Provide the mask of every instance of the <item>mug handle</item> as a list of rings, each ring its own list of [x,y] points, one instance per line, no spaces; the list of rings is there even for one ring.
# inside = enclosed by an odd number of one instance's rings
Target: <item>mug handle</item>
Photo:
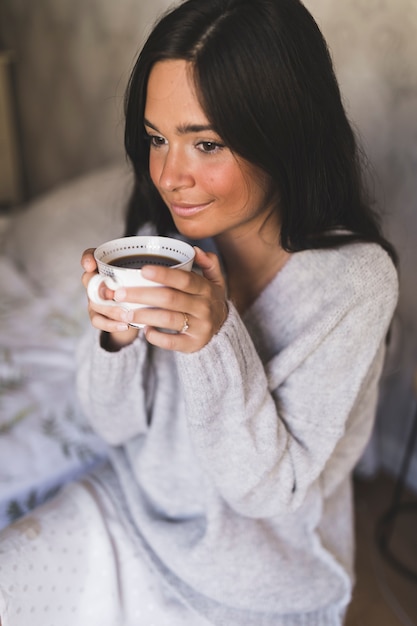
[[[116,290],[119,286],[117,281],[108,276],[104,277],[99,274],[97,274],[90,279],[87,288],[87,292],[89,299],[97,304],[101,304],[111,306],[119,306],[114,300],[104,299],[100,297],[99,292],[100,285],[104,282],[109,289]]]

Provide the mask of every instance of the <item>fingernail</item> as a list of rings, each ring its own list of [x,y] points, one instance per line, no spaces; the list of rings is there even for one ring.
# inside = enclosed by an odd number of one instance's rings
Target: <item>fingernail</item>
[[[154,277],[156,272],[155,267],[151,265],[146,265],[148,266],[144,266],[141,271],[142,271],[143,276],[150,279]]]
[[[133,321],[133,311],[131,310],[127,310],[123,312],[122,312],[121,316],[124,321],[128,323],[132,321]]]
[[[117,301],[121,301],[125,299],[127,294],[126,295],[126,291],[124,288],[120,288],[116,290],[114,294],[114,300]]]
[[[126,331],[130,328],[129,327],[127,324],[119,323],[116,328],[118,332],[119,331]]]

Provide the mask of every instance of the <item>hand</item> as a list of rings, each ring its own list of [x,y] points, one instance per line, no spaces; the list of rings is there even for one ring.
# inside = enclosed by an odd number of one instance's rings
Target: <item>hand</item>
[[[220,329],[226,319],[228,312],[225,281],[222,275],[218,258],[214,253],[207,253],[196,247],[195,263],[202,269],[202,275],[177,269],[151,265],[145,266],[142,270],[144,277],[155,282],[162,283],[162,287],[147,287],[124,289],[119,289],[114,292],[114,299],[119,302],[130,301],[149,305],[152,308],[142,308],[134,311],[134,321],[145,325],[145,336],[149,343],[164,349],[190,353],[198,350],[205,346]],[[186,320],[189,328],[184,332],[180,332]],[[174,331],[169,334],[160,329]]]
[[[116,350],[133,342],[138,334],[138,330],[128,325],[133,318],[133,312],[127,311],[121,307],[109,306],[97,304],[89,300],[88,310],[91,323],[95,328],[111,334],[107,339],[106,348],[110,350]],[[81,264],[84,270],[82,278],[82,283],[86,289],[93,275],[97,274],[97,265],[93,255],[95,249],[88,249],[82,254]],[[114,299],[114,292],[106,287],[103,282],[100,294],[101,298],[112,300]]]

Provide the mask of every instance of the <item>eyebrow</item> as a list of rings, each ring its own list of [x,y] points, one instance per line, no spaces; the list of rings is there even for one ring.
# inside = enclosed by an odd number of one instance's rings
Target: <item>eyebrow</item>
[[[214,131],[213,127],[209,124],[182,124],[176,128],[179,134],[196,133],[207,131]],[[157,132],[160,132],[157,127],[144,117],[144,125],[148,126]]]

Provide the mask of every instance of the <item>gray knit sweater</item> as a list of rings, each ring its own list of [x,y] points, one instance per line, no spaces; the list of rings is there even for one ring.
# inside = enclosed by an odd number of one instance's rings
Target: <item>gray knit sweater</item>
[[[220,332],[199,352],[189,355],[152,348],[142,336],[118,353],[108,353],[99,346],[98,333],[92,332],[80,346],[78,383],[81,400],[95,430],[115,448],[111,458],[121,485],[120,499],[160,574],[213,623],[230,626],[337,625],[351,595],[354,550],[350,475],[368,440],[373,423],[387,331],[398,299],[397,274],[387,254],[376,244],[354,244],[337,249],[296,252],[261,294],[242,319],[230,303],[230,313]]]

